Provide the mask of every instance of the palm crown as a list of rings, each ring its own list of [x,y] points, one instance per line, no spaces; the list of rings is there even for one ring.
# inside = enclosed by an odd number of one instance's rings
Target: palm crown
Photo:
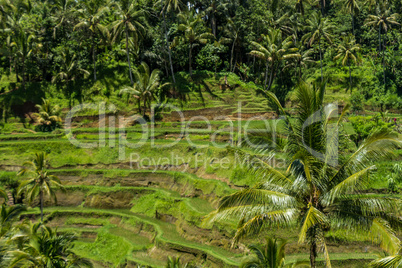
[[[337,132],[332,133],[328,127],[332,113],[337,111],[323,105],[324,87],[311,87],[301,83],[297,90],[297,96],[299,100],[299,111],[295,121],[290,121],[276,97],[272,93],[268,94],[286,118],[286,123],[288,127],[288,151],[291,161],[286,172],[277,171],[261,158],[256,158],[260,164],[255,170],[257,176],[262,178],[262,182],[251,188],[240,191],[225,197],[221,201],[217,211],[209,215],[208,220],[218,220],[235,217],[240,219],[235,241],[246,235],[261,231],[263,227],[284,226],[299,226],[299,243],[309,242],[310,248],[310,256],[311,266],[315,268],[315,261],[318,247],[324,248],[327,264],[329,264],[329,257],[326,247],[324,235],[329,229],[341,228],[351,230],[357,229],[370,231],[373,239],[380,242],[382,246],[391,252],[398,250],[399,241],[390,227],[402,225],[400,218],[398,218],[401,201],[391,197],[376,197],[364,192],[368,187],[368,175],[375,167],[371,162],[384,156],[389,156],[394,148],[402,143],[393,133],[385,131],[375,133],[365,140],[355,152],[339,163],[331,163],[338,150],[334,143],[327,141],[338,141]],[[343,113],[335,126],[340,126],[342,116],[348,109],[344,109]],[[305,122],[311,123],[306,127]]]

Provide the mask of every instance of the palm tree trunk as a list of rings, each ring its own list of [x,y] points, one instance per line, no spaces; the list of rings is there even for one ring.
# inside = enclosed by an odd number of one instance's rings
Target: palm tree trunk
[[[10,72],[10,76],[12,72],[12,58],[10,55],[9,59],[10,69],[9,67]]]
[[[211,24],[212,28],[211,26],[213,34],[216,38],[216,18],[214,13],[212,13],[211,23],[212,25]]]
[[[351,66],[349,62],[349,71],[350,85],[350,92],[352,92],[352,83],[351,70]]]
[[[268,76],[269,64],[268,60],[266,64],[265,79],[264,88],[267,88]]]
[[[18,69],[17,60],[14,60],[14,67],[16,75],[16,81],[17,83],[20,82],[19,78],[19,74]]]
[[[272,64],[271,67],[270,77],[268,86],[267,91],[269,91],[273,83],[274,68],[274,64]]]
[[[165,34],[165,38],[166,46],[168,51],[170,66],[173,81],[174,87],[176,83],[176,82],[174,73],[172,61],[171,50],[169,45],[168,38],[166,22],[165,14],[163,11],[163,22]]]
[[[189,52],[189,71],[191,77],[192,75],[192,43],[190,43]]]
[[[94,76],[94,81],[96,81],[97,80],[96,75],[96,62],[95,47],[95,36],[93,32],[92,34],[92,58],[93,62]]]
[[[352,30],[353,36],[355,34],[354,23],[354,17],[353,13],[351,14],[352,20]]]
[[[128,37],[128,29],[126,24],[125,29],[126,45],[126,50],[127,58],[129,69],[129,74],[131,85],[133,85],[134,84],[132,75],[131,66],[131,62],[129,54],[129,50]]]
[[[381,53],[381,25],[379,25],[379,53]]]
[[[141,101],[142,100],[138,99],[138,113],[141,114]]]
[[[317,246],[315,242],[316,241],[313,241],[310,246],[310,266],[311,268],[315,268],[316,266],[316,260],[317,250]]]
[[[41,217],[41,221],[43,224],[43,192],[41,188],[40,193],[40,203]]]
[[[237,38],[235,38],[232,45],[231,54],[230,66],[230,70],[229,71],[233,70],[232,69],[233,61],[234,50],[236,39]]]
[[[386,76],[385,61],[385,53],[384,55],[385,49],[385,38],[382,38],[383,43],[382,48],[382,57],[383,67],[383,71],[384,87],[386,83]]]
[[[320,59],[321,75],[321,82],[323,82],[323,71],[322,58],[321,45],[320,38],[319,40],[319,49]]]
[[[22,87],[25,88],[25,58],[23,55],[22,60],[22,67],[21,71],[22,77]]]

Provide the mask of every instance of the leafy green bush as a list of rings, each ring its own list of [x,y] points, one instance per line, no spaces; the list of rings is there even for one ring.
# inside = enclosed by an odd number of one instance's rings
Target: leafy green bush
[[[389,123],[385,122],[381,119],[379,115],[375,115],[377,116],[359,116],[349,117],[349,119],[352,125],[355,132],[356,133],[351,135],[351,138],[355,143],[357,145],[362,141],[368,137],[371,133],[385,129],[392,129],[393,127],[393,123]]]

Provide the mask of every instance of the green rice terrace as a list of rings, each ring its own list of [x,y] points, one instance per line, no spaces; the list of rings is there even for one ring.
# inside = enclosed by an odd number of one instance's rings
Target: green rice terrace
[[[0,268],[303,268],[402,268],[402,5],[400,0],[141,0],[0,0]]]
[[[176,111],[163,111],[161,120],[145,126],[150,129],[146,140],[141,141],[144,125],[133,123],[124,126],[124,142],[119,123],[109,124],[116,115],[112,113],[100,118],[86,110],[73,119],[69,135],[61,129],[48,133],[34,132],[35,125],[18,123],[18,119],[10,118],[0,137],[0,179],[9,196],[9,202],[22,202],[15,187],[24,176],[17,176],[25,161],[32,160],[36,152],[42,151],[48,154],[48,173],[59,178],[62,186],[54,189],[57,202],[45,195],[43,221],[48,227],[57,228],[58,232],[72,232],[78,237],[72,250],[76,255],[89,259],[95,267],[132,267],[139,265],[165,268],[167,257],[178,256],[183,263],[196,264],[205,267],[237,267],[250,253],[246,246],[255,243],[264,243],[265,236],[287,239],[286,259],[288,263],[309,259],[308,246],[298,242],[299,232],[298,228],[285,228],[273,225],[256,235],[248,236],[231,246],[238,222],[235,218],[205,224],[205,218],[217,209],[221,198],[263,181],[264,177],[261,173],[252,171],[247,159],[264,154],[269,155],[268,163],[285,173],[287,158],[284,145],[287,136],[284,120],[276,118],[276,112],[268,107],[267,99],[255,94],[253,88],[239,82],[232,90],[221,91],[216,80],[212,77],[208,80],[213,92],[201,91],[203,98],[196,94],[188,94],[189,101],[183,104],[183,118],[178,118]],[[382,250],[379,243],[364,231],[332,230],[325,233],[326,246],[334,267],[359,267],[375,259]],[[401,198],[401,181],[395,176],[395,185],[390,185],[389,174],[397,174],[402,152],[399,147],[391,160],[382,160],[376,163],[378,169],[371,174],[365,191],[374,192],[371,196]],[[240,142],[249,137],[256,145],[258,139],[270,137],[271,132],[266,132],[267,127],[274,128],[280,141],[275,151],[255,149]],[[39,199],[35,198],[26,211],[21,213],[20,219],[40,220]],[[345,135],[352,136],[356,134],[352,121],[346,115],[342,124]],[[96,148],[81,148],[70,141],[69,136],[82,143],[97,143]],[[141,142],[138,148],[124,147],[124,159],[121,160],[122,142],[133,144]],[[351,140],[345,155],[349,154],[357,147]],[[318,266],[325,262],[324,255],[318,255]],[[286,110],[295,115],[294,108],[290,106]],[[266,136],[260,137],[258,133],[264,130]],[[376,112],[367,112],[366,116],[376,115]]]

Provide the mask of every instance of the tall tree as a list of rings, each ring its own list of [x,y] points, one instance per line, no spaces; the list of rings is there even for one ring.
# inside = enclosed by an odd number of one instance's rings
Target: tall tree
[[[217,35],[217,17],[219,17],[219,15],[226,12],[227,10],[228,3],[223,3],[222,0],[211,0],[209,6],[205,9],[205,13],[207,14],[211,21],[211,25],[212,33],[215,37],[216,39]]]
[[[159,0],[155,3],[155,7],[160,8],[161,12],[159,13],[162,15],[163,19],[163,24],[165,39],[165,41],[168,53],[170,66],[171,73],[174,86],[176,85],[176,82],[174,72],[172,59],[170,42],[169,41],[167,25],[166,20],[166,16],[172,11],[178,11],[180,12],[183,5],[183,3],[179,0]]]
[[[92,55],[93,67],[94,77],[94,81],[98,80],[97,79],[96,72],[96,41],[95,41],[97,37],[106,36],[110,34],[107,27],[101,24],[106,13],[109,9],[108,4],[109,3],[102,0],[87,0],[80,2],[82,8],[77,10],[79,17],[81,21],[75,25],[74,29],[83,28],[90,32],[92,41],[92,49],[91,47]]]
[[[264,228],[283,226],[293,228],[297,226],[299,230],[299,243],[307,242],[310,248],[310,266],[315,268],[318,248],[323,248],[327,267],[330,267],[330,260],[325,241],[325,235],[329,230],[344,229],[351,231],[359,230],[364,231],[391,253],[397,253],[399,241],[391,227],[400,227],[402,223],[400,216],[401,199],[373,195],[367,192],[370,187],[368,175],[375,167],[373,162],[385,156],[389,157],[393,150],[402,144],[397,135],[387,130],[383,130],[374,133],[359,146],[356,151],[344,159],[338,159],[338,164],[334,161],[340,149],[337,145],[338,132],[332,130],[338,129],[347,108],[342,113],[335,126],[329,127],[332,115],[337,111],[334,107],[324,105],[325,85],[313,87],[301,83],[296,90],[298,108],[297,115],[291,119],[273,93],[267,93],[285,118],[288,138],[287,151],[290,161],[286,172],[278,171],[268,163],[270,157],[265,158],[260,154],[251,159],[256,178],[261,178],[261,182],[250,188],[238,191],[221,199],[218,209],[206,218],[206,222],[236,218],[240,221],[234,238],[236,242],[241,237],[260,232]]]
[[[356,44],[356,40],[351,36],[347,36],[343,38],[342,37],[342,41],[338,46],[337,50],[337,54],[334,58],[335,61],[341,59],[342,66],[348,66],[349,70],[349,83],[350,91],[352,91],[352,86],[351,65],[353,64],[357,64],[361,62],[360,55],[359,56],[360,46]]]
[[[251,51],[250,54],[255,56],[265,61],[266,63],[266,67],[264,87],[265,91],[269,91],[272,85],[274,76],[279,66],[279,64],[285,60],[300,57],[300,55],[296,53],[298,49],[293,46],[292,37],[290,36],[282,40],[282,34],[281,30],[270,28],[267,35],[261,35],[262,42],[258,43],[252,41],[251,43],[256,49]],[[268,79],[268,72],[270,68],[269,82],[267,85]]]
[[[11,44],[11,47],[15,47],[15,53],[16,57],[20,60],[21,65],[22,87],[24,88],[25,87],[26,79],[26,62],[29,56],[31,55],[32,51],[34,35],[26,33],[24,30],[20,29],[16,34],[14,38],[14,40]]]
[[[240,29],[235,23],[232,19],[228,19],[227,23],[223,28],[223,32],[225,36],[224,42],[231,40],[231,45],[230,64],[230,70],[228,71],[234,72],[235,67],[236,63],[233,63],[234,57],[234,52],[236,44],[237,43],[239,39]]]
[[[121,94],[124,93],[132,94],[137,100],[139,112],[140,114],[142,110],[144,117],[148,108],[151,116],[151,101],[155,99],[157,94],[157,90],[161,87],[165,86],[166,84],[160,86],[160,71],[157,69],[150,71],[149,66],[144,62],[137,68],[133,72],[136,81],[133,86],[124,87],[120,91]],[[140,107],[143,102],[143,108]]]
[[[179,25],[178,29],[184,33],[181,40],[188,44],[189,48],[189,69],[190,77],[192,74],[192,52],[195,45],[199,44],[207,44],[208,40],[214,38],[213,34],[206,32],[201,32],[203,27],[198,27],[202,25],[202,20],[200,15],[195,13],[194,11],[189,11],[191,12],[182,13],[178,15],[181,22]]]
[[[71,54],[70,49],[66,49],[61,52],[61,64],[59,72],[52,78],[52,83],[61,82],[65,84],[65,92],[67,93],[69,100],[69,106],[71,109],[72,103],[72,96],[74,84],[75,80],[81,77],[89,76],[90,73],[84,69],[79,67],[76,58],[76,54]]]
[[[319,13],[314,13],[310,18],[306,20],[307,24],[306,29],[308,32],[303,37],[303,42],[307,42],[308,46],[312,46],[314,43],[318,43],[319,47],[320,62],[321,70],[321,83],[323,80],[323,72],[322,51],[322,47],[321,43],[322,39],[326,39],[331,45],[332,43],[331,33],[334,27],[327,18],[326,20],[320,16]]]
[[[115,34],[114,39],[118,38],[123,31],[125,36],[126,50],[127,60],[129,68],[129,73],[131,84],[132,86],[134,83],[132,75],[130,55],[129,48],[129,33],[131,32],[135,35],[141,35],[145,28],[144,26],[145,22],[145,15],[144,10],[140,7],[138,3],[130,0],[121,0],[113,2],[117,8],[118,19],[112,23],[112,28]]]
[[[355,30],[354,21],[355,17],[360,11],[360,7],[358,1],[359,0],[345,0],[345,6],[344,6],[347,12],[351,15],[352,21],[352,30],[353,34],[355,34]]]
[[[385,64],[384,57],[385,45],[383,41],[383,44],[381,39],[382,35],[382,29],[385,34],[392,26],[393,25],[400,25],[397,21],[399,14],[396,13],[392,14],[390,9],[384,11],[380,9],[380,14],[378,15],[369,15],[367,19],[366,20],[365,26],[371,26],[374,28],[378,28],[379,49],[379,53],[382,54],[383,69],[384,75],[383,74],[384,80],[384,86],[386,82],[385,71]]]
[[[46,168],[47,164],[47,154],[43,152],[35,153],[35,159],[32,161],[28,161],[23,164],[24,167],[19,171],[18,175],[21,176],[25,175],[28,177],[22,181],[18,190],[19,193],[24,193],[26,198],[29,203],[31,203],[39,196],[40,201],[41,219],[43,223],[43,211],[44,195],[46,194],[55,201],[57,200],[54,189],[51,187],[62,187],[60,180],[56,176],[48,174],[48,172]]]

